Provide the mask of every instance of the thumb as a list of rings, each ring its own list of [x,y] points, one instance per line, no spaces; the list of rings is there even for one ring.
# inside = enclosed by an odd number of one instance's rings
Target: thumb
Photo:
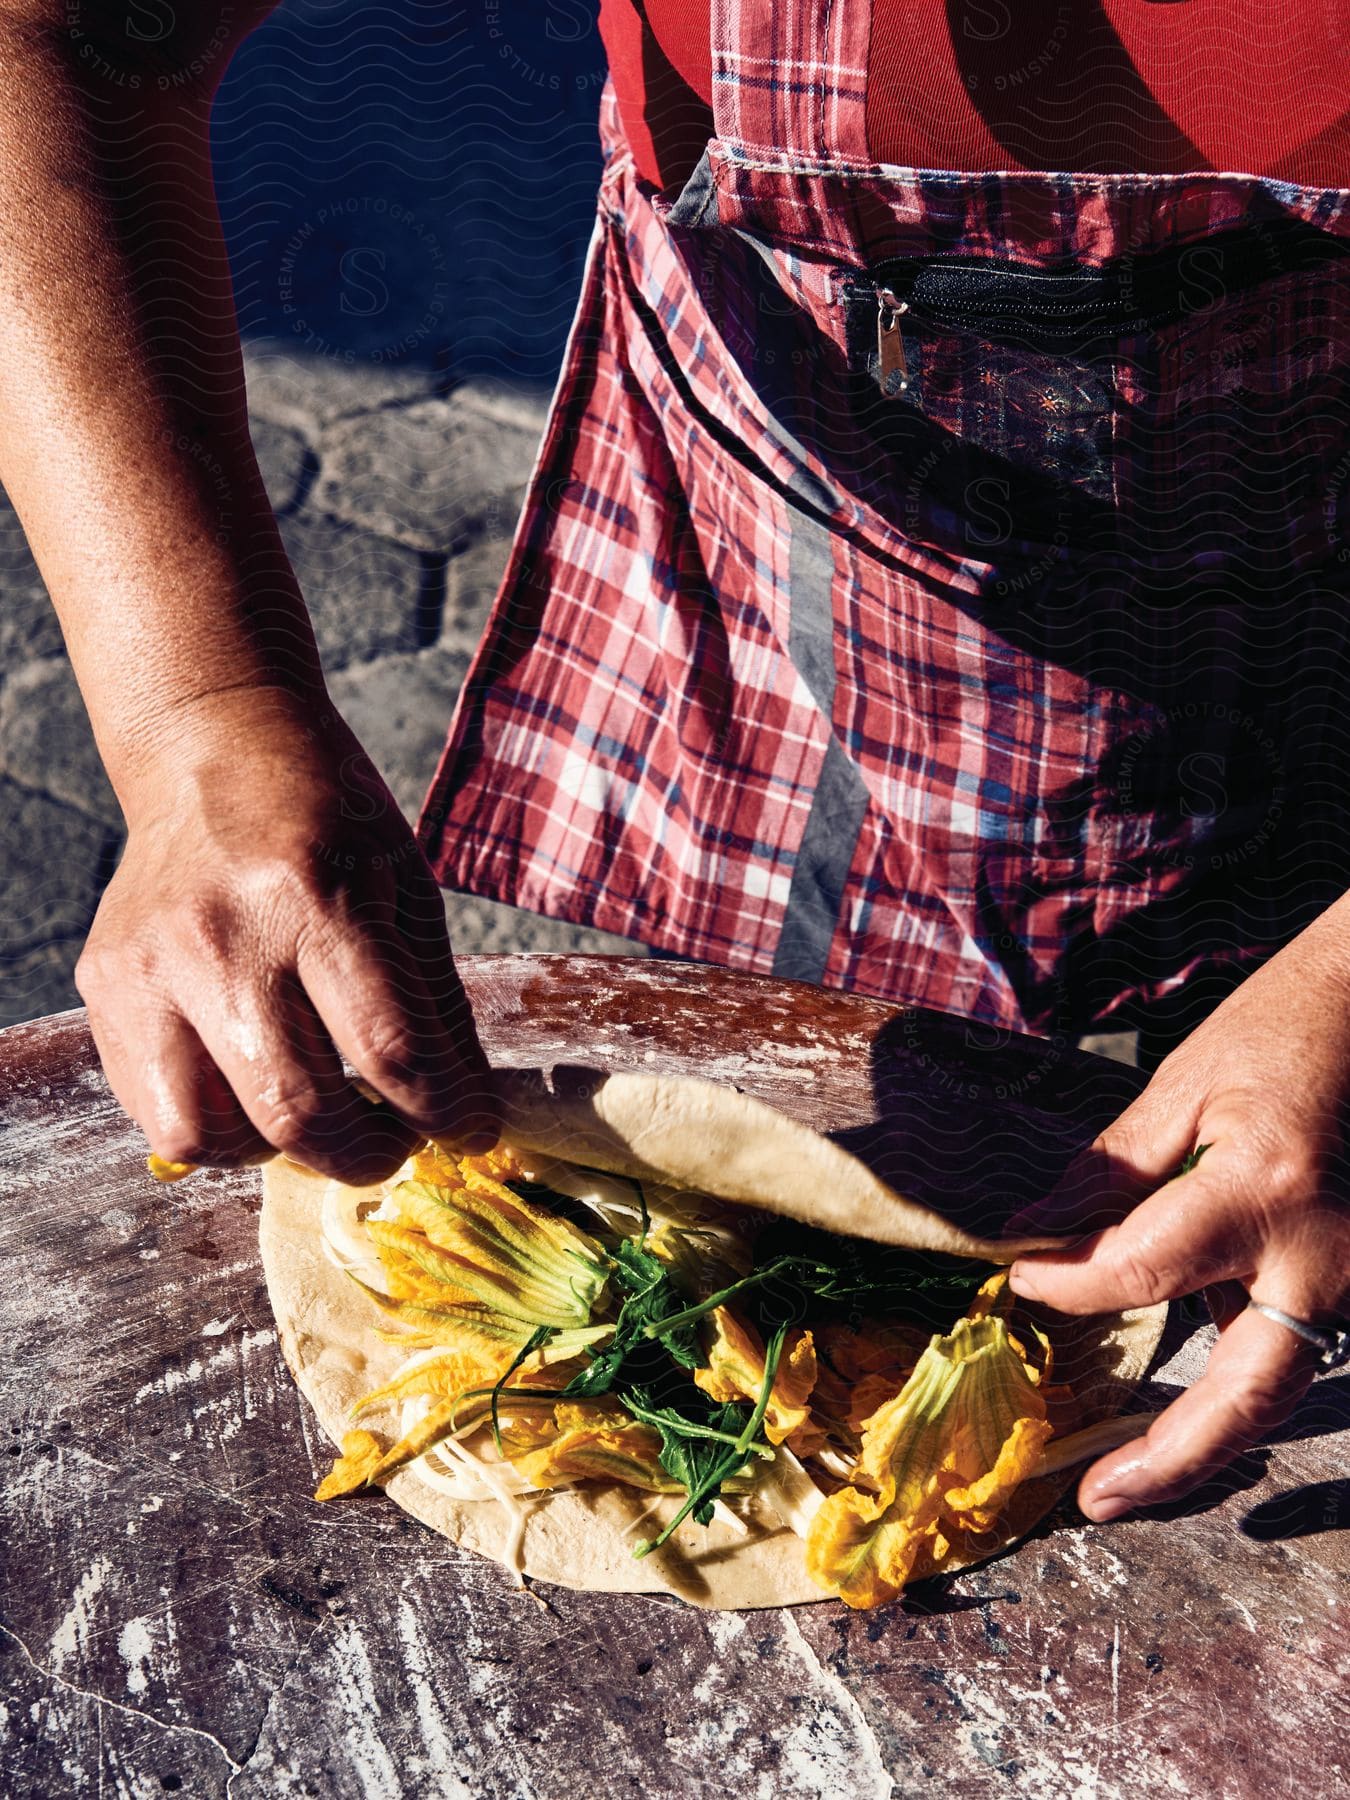
[[[1217,1158],[1165,1184],[1124,1218],[1071,1248],[1037,1253],[1017,1259],[1010,1272],[1010,1287],[1020,1295],[1072,1314],[1108,1312],[1163,1302],[1221,1282],[1250,1268],[1258,1246],[1232,1209],[1232,1186],[1221,1158]]]

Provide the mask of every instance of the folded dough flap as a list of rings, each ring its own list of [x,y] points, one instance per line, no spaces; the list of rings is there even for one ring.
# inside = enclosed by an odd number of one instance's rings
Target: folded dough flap
[[[858,1158],[827,1137],[737,1090],[692,1078],[558,1066],[554,1069],[498,1069],[494,1077],[503,1113],[503,1137],[514,1145],[569,1162],[653,1181],[782,1214],[831,1232],[916,1250],[942,1252],[1001,1264],[1061,1241],[1052,1237],[993,1240],[974,1236],[885,1184]]]

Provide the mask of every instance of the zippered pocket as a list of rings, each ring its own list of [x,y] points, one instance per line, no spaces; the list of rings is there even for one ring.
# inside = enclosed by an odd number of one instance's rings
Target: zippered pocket
[[[992,479],[1020,492],[1015,509],[1021,518],[1040,521],[1020,532],[1029,539],[1043,533],[1048,515],[1060,526],[1083,502],[1110,502],[1114,494],[1113,441],[1119,408],[1117,339],[1102,332],[1099,290],[1018,271],[1015,290],[1004,271],[968,263],[892,263],[881,265],[847,286],[844,345],[861,428],[887,443],[889,433],[920,426],[937,434],[922,453],[896,439],[894,452],[902,461],[913,454],[930,480],[949,457],[985,458]],[[957,481],[957,490],[973,478],[968,472]],[[1121,307],[1115,318],[1134,317]]]
[[[875,308],[876,375],[884,393],[899,396],[912,385],[913,369],[904,334],[958,332],[1050,355],[1089,362],[1110,357],[1120,340],[1156,331],[1216,306],[1260,283],[1293,271],[1311,270],[1350,253],[1350,244],[1296,221],[1270,221],[1225,232],[1172,249],[1096,267],[1075,264],[1051,268],[999,258],[962,255],[885,259],[864,270],[845,271],[841,280],[849,304]]]
[[[932,261],[897,260],[881,264],[871,273],[880,315],[912,315],[915,324],[950,325],[1000,336],[1015,334],[1026,337],[1031,347],[1062,352],[1108,338],[1112,340],[1157,326],[1176,313],[1162,306],[1144,309],[1127,281],[1079,269],[1059,273],[969,258],[952,258]]]
[[[959,334],[1059,358],[1109,357],[1119,339],[1149,330],[1166,321],[1164,312],[1144,313],[1119,284],[1103,283],[1095,271],[1050,272],[974,258],[889,259],[861,275],[845,277],[844,290],[850,305],[874,309],[876,379],[883,393],[893,398],[907,393],[915,376],[914,349],[905,340]]]

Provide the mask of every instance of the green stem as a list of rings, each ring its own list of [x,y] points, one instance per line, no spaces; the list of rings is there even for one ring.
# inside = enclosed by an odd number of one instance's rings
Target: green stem
[[[782,1258],[760,1271],[751,1273],[699,1303],[645,1327],[645,1335],[649,1338],[658,1338],[695,1321],[745,1290],[766,1281],[785,1269],[801,1265],[804,1259],[795,1257]]]
[[[654,1539],[639,1541],[632,1553],[637,1560],[661,1547],[689,1514],[720,1489],[722,1482],[732,1475],[745,1459],[767,1412],[787,1329],[786,1323],[775,1328],[766,1348],[765,1373],[755,1408],[730,1453],[718,1463],[699,1487],[693,1490],[672,1519]]]
[[[499,1424],[499,1401],[510,1377],[534,1351],[542,1347],[553,1333],[553,1327],[541,1326],[535,1331],[521,1348],[498,1382],[491,1388],[491,1421],[494,1444],[499,1456],[504,1455]]]
[[[739,1445],[739,1438],[735,1435],[681,1419],[678,1428],[672,1425],[671,1420],[642,1406],[630,1397],[620,1394],[619,1403],[631,1414],[638,1419],[656,1426],[664,1425],[668,1430],[678,1429],[680,1436],[695,1437],[735,1445]],[[773,1445],[758,1441],[747,1446],[748,1452],[766,1460],[772,1460],[776,1453]]]
[[[497,1394],[502,1398],[542,1402],[553,1404],[564,1398],[564,1391],[553,1389],[514,1388],[499,1384],[495,1387],[484,1387],[466,1390],[457,1397],[461,1401]]]

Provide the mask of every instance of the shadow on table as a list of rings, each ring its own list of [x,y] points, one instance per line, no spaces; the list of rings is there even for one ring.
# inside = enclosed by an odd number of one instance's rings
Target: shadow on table
[[[1080,1052],[1067,1034],[1042,1039],[916,1007],[904,1009],[877,1031],[870,1048],[874,1121],[829,1134],[887,1184],[967,1230],[995,1236],[1008,1217],[1042,1198],[1053,1186],[1072,1155],[1115,1118],[1135,1096],[1143,1082],[1135,1070]]]
[[[1022,1594],[1013,1588],[1001,1589],[982,1595],[951,1592],[951,1585],[963,1578],[969,1579],[969,1570],[961,1570],[950,1576],[939,1575],[911,1584],[904,1589],[901,1605],[902,1614],[926,1617],[984,1610],[1005,1604],[1016,1605],[1021,1603]]]
[[[1243,1534],[1259,1541],[1268,1541],[1304,1538],[1330,1531],[1350,1529],[1350,1479],[1343,1478],[1310,1484],[1281,1493],[1253,1508],[1240,1524]]]

